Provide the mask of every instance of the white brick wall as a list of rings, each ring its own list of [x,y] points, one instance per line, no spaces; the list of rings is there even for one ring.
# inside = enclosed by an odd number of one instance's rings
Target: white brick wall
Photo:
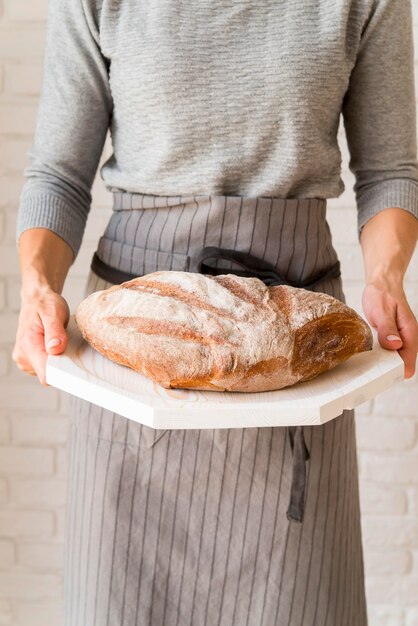
[[[41,387],[36,381],[16,368],[10,356],[19,308],[19,271],[14,239],[17,202],[23,181],[22,172],[33,133],[42,72],[46,0],[0,0],[0,338],[0,624],[11,626],[62,626],[62,569],[66,482],[66,398],[54,389]],[[418,375],[360,407],[357,413],[362,519],[370,626],[417,626],[418,618]],[[339,134],[343,156],[343,174],[346,190],[342,196],[329,202],[328,218],[341,261],[347,302],[361,312],[363,281],[361,250],[357,240],[355,206],[352,189],[353,177],[348,170],[348,154],[342,127]],[[92,190],[94,199],[81,252],[67,279],[64,294],[72,309],[81,298],[88,266],[96,242],[110,214],[110,198],[98,177]],[[418,253],[415,254],[407,275],[406,288],[412,308],[418,315]],[[415,43],[418,41],[418,6],[414,3]],[[416,43],[417,63],[417,90],[418,86],[418,47]]]

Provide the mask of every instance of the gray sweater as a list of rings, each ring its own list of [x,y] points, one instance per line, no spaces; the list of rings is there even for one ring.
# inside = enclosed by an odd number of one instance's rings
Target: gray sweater
[[[22,231],[34,227],[48,227],[69,243],[77,256],[91,203],[91,189],[108,129],[111,133],[113,154],[99,171],[107,189],[162,195],[209,194],[288,197],[338,197],[344,190],[337,133],[342,113],[350,154],[350,169],[354,173],[359,232],[368,219],[386,207],[400,207],[418,216],[418,169],[416,149],[416,118],[413,63],[414,55],[411,0],[242,0],[203,1],[49,0],[43,82],[35,136],[18,209],[17,241]]]

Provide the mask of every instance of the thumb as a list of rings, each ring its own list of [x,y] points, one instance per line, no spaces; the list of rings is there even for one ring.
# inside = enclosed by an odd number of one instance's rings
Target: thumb
[[[44,343],[46,352],[50,354],[60,354],[66,349],[68,340],[65,328],[65,321],[64,316],[58,314],[53,316],[49,314],[45,315],[40,314],[44,329]]]
[[[403,343],[398,330],[394,319],[387,317],[380,321],[377,326],[378,338],[380,344],[383,348],[388,349],[394,349],[398,350],[402,347]]]

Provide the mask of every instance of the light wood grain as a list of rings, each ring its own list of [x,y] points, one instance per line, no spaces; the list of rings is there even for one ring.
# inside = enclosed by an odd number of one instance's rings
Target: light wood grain
[[[100,354],[84,341],[72,315],[68,324],[69,344],[64,354],[48,357],[46,375],[48,384],[151,427],[161,429],[218,428],[268,426],[312,425],[325,423],[341,414],[343,410],[353,408],[371,399],[394,384],[403,380],[404,374],[403,362],[397,352],[385,350],[378,344],[375,332],[373,350],[354,355],[347,361],[309,381],[275,391],[256,393],[199,391],[182,389],[166,389],[127,367],[114,363]]]

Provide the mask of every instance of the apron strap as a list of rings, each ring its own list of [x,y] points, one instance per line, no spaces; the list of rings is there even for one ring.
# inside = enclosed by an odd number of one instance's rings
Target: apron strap
[[[288,431],[291,449],[293,454],[292,461],[292,478],[290,500],[287,512],[287,519],[299,522],[303,522],[304,512],[304,507],[306,484],[306,461],[311,457],[304,438],[303,426],[297,426],[295,427],[288,427]]]
[[[101,260],[96,251],[94,253],[91,262],[90,266],[93,272],[102,279],[115,285],[123,283],[131,280],[138,277],[138,274],[128,273],[113,267]]]
[[[212,246],[207,246],[200,250],[195,259],[197,266],[197,271],[204,274],[217,275],[229,273],[233,273],[239,276],[248,277],[256,277],[263,281],[267,286],[288,285],[301,288],[311,289],[318,283],[330,278],[338,278],[341,274],[341,269],[339,259],[324,272],[316,275],[310,280],[297,282],[284,279],[277,271],[274,266],[263,260],[248,253],[231,249],[224,249]],[[216,268],[203,262],[209,259],[223,259],[231,261],[241,266],[243,270]]]

